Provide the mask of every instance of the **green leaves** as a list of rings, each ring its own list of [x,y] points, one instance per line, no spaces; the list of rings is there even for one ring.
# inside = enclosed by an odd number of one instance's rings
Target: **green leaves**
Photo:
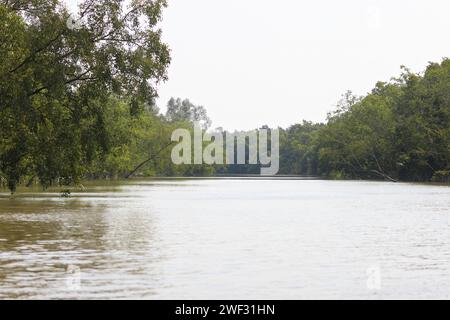
[[[327,174],[337,171],[343,172],[350,177],[371,177],[371,172],[382,177],[397,177],[404,180],[430,180],[437,171],[449,168],[450,154],[450,137],[448,133],[450,126],[449,114],[450,110],[450,64],[447,58],[440,64],[430,64],[423,76],[413,74],[408,71],[392,83],[378,83],[372,93],[358,101],[347,98],[344,104],[346,108],[341,108],[329,119],[329,123],[319,134],[320,169]]]
[[[284,131],[281,137],[281,172],[287,174],[318,174],[338,178],[354,178],[425,181],[433,179],[437,181],[448,181],[447,173],[450,168],[450,60],[445,58],[441,64],[431,63],[423,75],[414,74],[405,68],[401,77],[389,83],[378,82],[370,94],[363,97],[356,97],[348,91],[339,102],[337,108],[328,115],[328,124],[321,126],[303,122]]]
[[[181,122],[185,121],[190,122],[196,122],[200,123],[204,130],[209,128],[211,124],[211,121],[207,114],[206,109],[202,106],[196,106],[187,99],[184,100],[171,98],[168,103],[167,106],[166,118],[172,122]]]
[[[151,104],[156,96],[156,85],[167,78],[166,69],[170,62],[169,49],[161,40],[161,33],[157,26],[166,1],[134,1],[129,4],[122,0],[105,1],[95,0],[85,0],[80,7],[81,28],[68,28],[67,20],[70,16],[61,1],[36,1],[0,0],[0,100],[0,170],[9,182],[12,190],[22,177],[36,175],[45,186],[57,182],[72,182],[78,180],[97,156],[108,151],[108,139],[104,121],[106,112],[103,107],[113,93],[125,100],[133,97],[138,104]]]

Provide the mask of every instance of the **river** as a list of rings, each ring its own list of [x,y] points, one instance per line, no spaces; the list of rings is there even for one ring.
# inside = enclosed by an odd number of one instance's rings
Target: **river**
[[[397,299],[404,298],[425,299],[450,297],[450,187],[414,184],[352,181],[218,179],[196,179],[192,180],[134,180],[118,183],[87,184],[85,191],[74,192],[70,198],[62,198],[55,192],[22,192],[12,199],[5,193],[0,193],[0,299],[316,299]]]

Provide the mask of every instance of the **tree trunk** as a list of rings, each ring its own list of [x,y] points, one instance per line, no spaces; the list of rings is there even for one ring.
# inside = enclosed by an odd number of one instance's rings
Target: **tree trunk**
[[[387,180],[391,181],[392,182],[397,182],[399,181],[395,179],[384,173],[377,170],[371,170],[371,172],[383,177],[384,178]]]

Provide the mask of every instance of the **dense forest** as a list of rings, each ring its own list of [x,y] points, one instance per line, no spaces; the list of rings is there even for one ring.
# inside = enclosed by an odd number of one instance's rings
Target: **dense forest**
[[[79,18],[83,23],[73,29],[68,22],[72,18],[59,0],[0,0],[0,183],[14,192],[18,185],[74,185],[85,179],[126,178],[134,176],[197,176],[259,173],[259,167],[254,165],[174,165],[170,159],[171,134],[176,127],[191,130],[194,122],[201,122],[207,131],[211,122],[204,107],[195,105],[186,99],[171,99],[167,104],[167,111],[163,115],[155,104],[158,83],[167,79],[167,68],[170,63],[170,49],[161,40],[161,30],[156,28],[167,1],[135,1],[125,10],[122,0],[107,1],[89,0],[81,4]],[[450,181],[450,59],[445,59],[440,63],[430,63],[424,73],[416,74],[404,68],[400,77],[387,82],[379,82],[370,93],[362,97],[346,93],[333,112],[328,115],[326,123],[317,124],[305,121],[280,131],[280,174],[315,175],[338,179],[382,179],[392,181]]]
[[[315,174],[336,178],[347,178],[382,179],[393,181],[426,181],[449,182],[450,174],[450,59],[445,59],[440,63],[431,63],[422,74],[414,74],[404,67],[401,76],[387,83],[379,81],[373,90],[364,97],[357,97],[348,92],[339,103],[335,111],[329,114],[326,124],[314,124],[307,122],[287,128],[280,142],[282,173]]]

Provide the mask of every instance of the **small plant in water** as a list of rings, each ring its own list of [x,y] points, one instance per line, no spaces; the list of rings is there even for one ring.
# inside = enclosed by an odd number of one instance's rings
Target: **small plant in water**
[[[69,189],[64,189],[66,190],[62,190],[61,193],[61,197],[65,198],[69,198],[71,195],[71,193]]]

